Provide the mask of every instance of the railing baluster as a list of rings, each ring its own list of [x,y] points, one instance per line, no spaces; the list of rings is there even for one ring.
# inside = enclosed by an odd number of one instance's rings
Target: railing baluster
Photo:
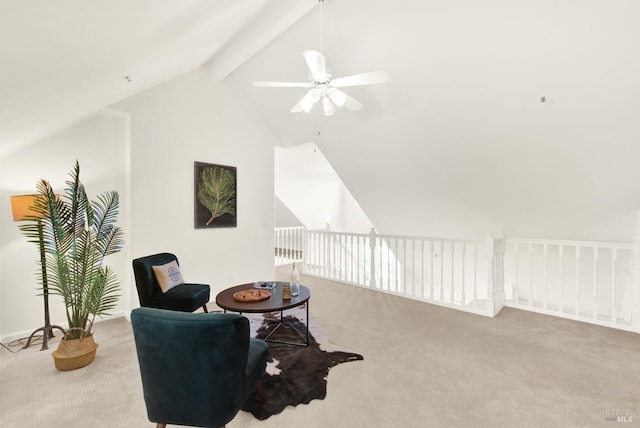
[[[333,267],[332,272],[332,278],[337,280],[339,277],[339,258],[340,256],[338,251],[338,247],[337,240],[338,236],[332,233],[331,238],[331,252],[330,250],[331,258],[331,266]]]
[[[333,250],[332,252],[334,256],[332,263],[334,267],[334,278],[337,280],[341,280],[341,275],[342,271],[341,264],[342,255],[342,251],[340,243],[341,235],[334,232],[333,239]]]
[[[359,237],[354,235],[352,245],[352,252],[355,256],[353,258],[352,263],[353,261],[352,268],[352,282],[357,283],[358,283],[358,264],[359,250],[358,241]]]
[[[396,237],[394,246],[395,252],[394,250],[395,258],[394,262],[395,278],[395,282],[394,291],[399,291],[399,282],[398,265],[399,261],[398,252],[398,237],[397,239]]]
[[[286,264],[289,260],[290,257],[289,254],[290,243],[291,229],[287,229],[284,234],[283,245],[284,255],[283,262]]]
[[[337,258],[336,254],[335,235],[330,233],[329,238],[330,241],[329,246],[329,259],[330,273],[330,277],[335,280],[336,278],[336,271],[337,273],[336,262]]]
[[[324,257],[324,264],[325,274],[324,274],[327,278],[331,278],[331,235],[324,235],[323,245]]]
[[[407,266],[407,240],[403,238],[403,246],[402,269],[402,276],[401,281],[402,289],[401,293],[407,294],[408,292]]]
[[[307,232],[307,257],[304,257],[304,261],[305,259],[308,265],[309,263],[311,266],[307,266],[307,273],[311,268],[312,265],[314,270],[318,263],[316,248],[316,238],[315,233],[311,232]]]
[[[343,238],[343,242],[344,262],[344,273],[343,275],[345,283],[349,281],[349,268],[350,262],[349,257],[351,253],[350,252],[349,241],[350,235],[345,234]]]
[[[314,274],[319,275],[319,268],[320,264],[319,253],[319,241],[318,243],[319,238],[316,232],[310,232],[310,241],[307,245],[311,247],[312,255],[312,267]]]
[[[360,239],[361,244],[359,254],[359,263],[360,275],[359,284],[365,284],[366,280],[366,268],[365,261],[366,263],[365,257],[366,251],[366,237],[361,236]]]
[[[302,258],[305,271],[307,273],[310,269],[310,265],[313,265],[313,260],[314,256],[313,251],[313,234],[307,230],[304,234],[303,243],[303,256]]]
[[[345,240],[346,236],[344,234],[340,234],[342,235],[339,235],[339,248],[341,257],[340,258],[340,276],[341,280],[346,280],[346,253]]]
[[[597,270],[598,252],[598,248],[594,246],[593,249],[593,293],[592,297],[593,303],[593,319],[598,319],[598,315],[597,292]]]
[[[353,241],[353,235],[349,235],[349,242],[350,254],[352,255],[351,260],[349,271],[349,278],[350,282],[354,282],[353,279],[354,262],[355,258],[353,256],[354,252]]]
[[[576,316],[580,316],[580,252],[581,248],[580,246],[576,246],[576,285],[575,283],[576,289],[576,306],[575,313],[576,311]]]
[[[461,245],[462,245],[462,277],[461,276],[462,281],[462,285],[461,296],[462,306],[466,306],[465,282],[466,271],[465,270],[465,261],[466,247],[466,243],[463,242]]]
[[[381,262],[380,244],[380,240],[378,235],[374,233],[373,228],[370,233],[370,236],[373,237],[373,246],[371,250],[372,254],[372,261],[371,265],[372,273],[371,272],[372,279],[369,285],[375,288],[379,288],[379,284],[382,279],[377,275],[381,275],[381,270],[379,266]]]
[[[356,283],[361,284],[364,282],[360,279],[362,274],[361,269],[362,265],[361,260],[362,247],[361,236],[357,236],[356,240],[357,242],[357,252],[356,273]]]
[[[421,267],[420,292],[420,296],[423,298],[427,297],[426,296],[424,278],[424,248],[425,248],[424,244],[424,240],[421,240],[421,249],[420,253],[421,257]]]
[[[519,245],[516,241],[515,246],[515,278],[514,291],[513,296],[514,294],[514,300],[516,305],[519,305]]]
[[[455,286],[454,268],[455,248],[455,242],[451,240],[450,245],[451,246],[450,257],[451,261],[450,262],[451,267],[450,272],[451,281],[450,296],[450,301],[451,305],[455,305],[455,296],[454,292]]]
[[[563,249],[564,249],[563,245],[560,245],[559,248],[559,302],[559,312],[562,313],[564,312],[563,305],[564,307],[563,300],[564,302],[563,281]]]
[[[328,279],[332,277],[331,269],[333,265],[331,262],[331,235],[327,234],[324,237],[323,247],[324,251],[324,257],[325,275]]]
[[[532,243],[529,243],[529,256],[530,260],[529,271],[529,307],[533,307],[533,250]]]
[[[434,298],[434,265],[433,261],[434,255],[434,241],[430,239],[430,251],[429,255],[430,261],[430,279],[429,294],[429,298],[433,300]]]
[[[478,244],[474,242],[474,279],[473,290],[474,308],[478,309],[477,308],[478,304],[477,283],[478,275],[477,269],[478,261]]]
[[[310,246],[312,236],[311,233],[306,232],[304,236],[305,236],[305,241],[304,239],[302,249],[304,256],[302,258],[303,272],[309,272],[309,265],[313,262],[311,262],[313,255],[312,256],[311,244]]]
[[[279,265],[281,263],[280,258],[279,251],[280,253],[280,236],[282,232],[283,231],[277,230],[275,236],[275,253],[276,263]]]
[[[379,240],[378,241],[379,267],[378,265],[379,278],[379,282],[376,283],[378,289],[383,290],[385,289],[385,274],[386,276],[385,262],[386,246],[384,236],[378,235]]]
[[[440,243],[440,302],[444,301],[444,247],[444,240],[441,240]]]
[[[283,258],[285,263],[287,262],[289,257],[290,237],[290,230],[288,229],[284,231],[283,242]]]
[[[412,253],[411,257],[412,261],[411,265],[412,279],[412,288],[411,292],[412,296],[416,296],[416,278],[415,271],[416,273],[415,264],[415,240],[413,239],[411,240],[412,244],[412,249],[411,253]]]
[[[615,324],[617,323],[617,314],[616,297],[617,299],[616,292],[616,272],[617,252],[617,248],[612,248],[612,264],[611,268],[612,272],[611,285],[611,322]]]
[[[334,233],[333,238],[332,249],[333,257],[332,264],[335,268],[333,269],[334,273],[334,279],[340,280],[341,270],[340,262],[341,258],[340,235]]]
[[[545,310],[547,309],[548,301],[548,287],[547,268],[548,246],[546,243],[543,246],[543,267],[544,289],[544,299],[543,306]]]
[[[323,249],[321,240],[322,240],[324,235],[319,233],[316,233],[316,242],[317,250],[316,255],[317,263],[316,270],[319,275],[323,275],[323,268],[324,264],[323,261],[323,257],[324,249]]]
[[[316,233],[311,233],[310,237],[311,237],[310,241],[308,244],[312,249],[311,251],[313,252],[312,257],[312,263],[314,271],[315,272],[317,273],[316,270],[319,265],[318,252],[318,238]]]

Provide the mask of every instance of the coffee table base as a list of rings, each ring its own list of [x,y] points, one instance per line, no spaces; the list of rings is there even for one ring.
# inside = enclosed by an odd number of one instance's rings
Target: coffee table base
[[[309,345],[309,308],[308,301],[305,306],[306,310],[306,319],[305,326],[306,328],[304,333],[301,332],[294,328],[295,331],[299,334],[301,339],[305,341],[301,343],[297,342],[292,342],[282,341],[271,339],[271,336],[282,326],[283,322],[283,310],[280,311],[280,319],[277,323],[275,327],[263,340],[268,342],[305,347]]]
[[[301,332],[296,329],[294,329],[300,336],[304,342],[292,342],[276,340],[270,338],[282,325],[284,323],[283,318],[283,310],[280,310],[280,319],[277,323],[274,329],[264,338],[261,340],[265,340],[266,342],[283,344],[304,347],[308,347],[309,343],[309,302],[307,301],[305,305],[306,316],[305,327],[305,333]],[[224,313],[228,312],[224,308]],[[240,311],[239,314],[243,314]]]

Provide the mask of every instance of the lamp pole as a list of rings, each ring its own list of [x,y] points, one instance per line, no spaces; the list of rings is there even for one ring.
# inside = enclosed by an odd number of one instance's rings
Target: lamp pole
[[[48,339],[55,337],[52,330],[56,328],[61,331],[63,335],[66,333],[64,329],[57,325],[51,325],[50,318],[48,296],[48,287],[46,263],[43,238],[43,228],[42,221],[38,219],[38,232],[39,240],[40,258],[42,270],[43,291],[44,303],[44,326],[33,331],[23,349],[26,349],[37,332],[42,331],[43,337],[41,350],[48,350]]]

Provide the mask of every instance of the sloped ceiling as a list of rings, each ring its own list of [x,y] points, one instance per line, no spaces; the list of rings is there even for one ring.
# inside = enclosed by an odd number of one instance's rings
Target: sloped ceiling
[[[0,157],[115,102],[202,65],[264,119],[286,147],[315,141],[380,232],[415,235],[479,238],[497,230],[511,236],[624,241],[632,239],[635,212],[640,206],[640,125],[640,49],[639,2],[632,0],[398,0],[326,0],[319,8],[317,0],[58,0],[0,1]],[[295,89],[252,88],[252,80],[306,80],[307,72],[301,54],[304,49],[322,49],[334,77],[381,69],[393,76],[388,84],[351,88],[348,92],[366,105],[361,112],[340,111],[326,119],[315,110],[307,115],[288,112],[304,93]]]
[[[314,0],[100,0],[40,0],[18,1],[7,0],[0,3],[0,156],[6,155],[39,138],[116,102],[207,63],[214,63],[216,76],[222,78],[317,4]]]
[[[501,231],[510,236],[619,241],[632,240],[635,213],[640,207],[640,121],[640,48],[639,3],[634,1],[524,0],[447,0],[390,2],[377,0],[326,1],[321,11],[317,7],[234,72],[228,79],[251,102],[279,135],[284,147],[315,140],[377,228],[383,233],[474,238]],[[309,114],[288,112],[304,93],[304,89],[252,88],[252,80],[281,80],[306,81],[307,75],[301,51],[322,48],[334,77],[381,69],[393,76],[389,84],[351,88],[347,92],[364,103],[362,112],[338,111],[334,116],[322,118],[316,109]]]

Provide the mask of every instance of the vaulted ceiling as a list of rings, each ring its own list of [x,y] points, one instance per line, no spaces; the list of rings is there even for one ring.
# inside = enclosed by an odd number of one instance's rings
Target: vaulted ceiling
[[[640,143],[640,87],[639,4],[636,0],[425,0],[327,0],[319,6],[317,0],[163,0],[55,1],[1,1],[0,7],[0,155],[97,110],[201,65],[266,121],[285,147],[315,141],[378,230],[387,233],[478,238],[491,231],[529,237],[625,241],[632,238],[636,210],[640,207]],[[331,117],[322,117],[317,109],[308,114],[288,112],[304,93],[302,89],[252,88],[252,80],[306,81],[307,71],[301,54],[304,49],[323,50],[333,77],[383,69],[392,75],[388,84],[350,88],[345,91],[365,104],[360,112],[341,110]]]
[[[0,156],[100,109],[207,63],[216,78],[221,79],[283,31],[318,3],[314,0],[102,0],[95,1],[81,0],[33,0],[25,1],[1,0],[0,9]]]

